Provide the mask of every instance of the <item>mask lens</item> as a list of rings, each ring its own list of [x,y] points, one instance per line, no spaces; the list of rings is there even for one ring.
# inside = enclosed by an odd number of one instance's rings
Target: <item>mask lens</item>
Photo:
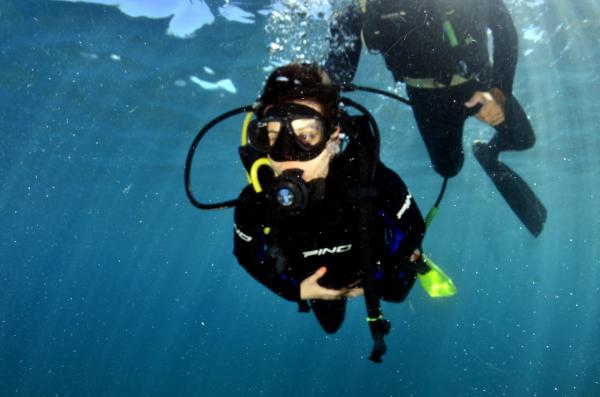
[[[315,118],[298,118],[291,121],[292,130],[299,144],[307,148],[310,148],[320,144],[324,140],[325,134],[325,128],[322,122]]]
[[[281,129],[281,122],[276,120],[266,119],[259,119],[251,122],[248,128],[248,143],[254,147],[262,151],[267,152],[274,143]]]

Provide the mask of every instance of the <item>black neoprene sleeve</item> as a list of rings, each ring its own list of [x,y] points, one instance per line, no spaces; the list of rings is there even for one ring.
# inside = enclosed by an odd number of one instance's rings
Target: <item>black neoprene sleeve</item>
[[[493,73],[491,85],[493,87],[499,88],[507,97],[512,95],[513,84],[518,56],[518,35],[510,14],[506,6],[502,0],[489,0],[489,27],[492,31],[493,37]]]

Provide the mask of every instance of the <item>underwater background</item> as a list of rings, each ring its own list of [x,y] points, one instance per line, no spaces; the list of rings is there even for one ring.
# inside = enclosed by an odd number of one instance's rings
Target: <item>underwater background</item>
[[[476,120],[468,120],[465,130],[466,161],[462,172],[451,180],[439,213],[426,237],[424,249],[452,277],[460,292],[450,299],[432,300],[417,284],[403,305],[383,304],[392,328],[383,365],[366,360],[372,346],[362,299],[351,300],[344,325],[336,335],[324,335],[313,315],[298,313],[296,305],[276,297],[246,274],[232,255],[232,210],[199,211],[190,204],[184,192],[183,169],[189,147],[198,130],[214,116],[254,101],[270,69],[292,59],[322,59],[327,50],[327,20],[333,8],[326,0],[302,1],[99,0],[95,1],[3,0],[0,7],[0,396],[451,396],[600,396],[600,115],[600,6],[596,0],[507,0],[521,39],[515,92],[530,118],[538,139],[533,150],[503,154],[503,159],[529,182],[549,211],[544,232],[536,239],[524,229],[472,156],[470,141],[490,138],[492,130]],[[382,161],[401,174],[424,212],[434,203],[442,181],[432,169],[409,107],[373,94],[348,94],[373,111],[382,132]],[[223,123],[201,142],[192,168],[195,195],[212,202],[235,198],[247,181],[237,154],[242,118]],[[364,52],[355,83],[402,92],[378,57]]]

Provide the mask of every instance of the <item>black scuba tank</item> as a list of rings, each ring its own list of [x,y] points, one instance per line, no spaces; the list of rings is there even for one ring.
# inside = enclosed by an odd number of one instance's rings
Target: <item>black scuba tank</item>
[[[487,61],[487,27],[488,15],[486,2],[479,0],[360,0],[363,41],[369,50],[383,54],[386,63],[396,80],[403,81],[405,77],[424,78],[430,76],[445,83],[454,74],[469,75]]]

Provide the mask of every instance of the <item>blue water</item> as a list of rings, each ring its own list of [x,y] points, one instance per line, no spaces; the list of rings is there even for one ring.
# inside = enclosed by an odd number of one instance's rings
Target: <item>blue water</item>
[[[341,332],[326,337],[312,315],[297,314],[295,306],[276,297],[251,279],[235,261],[232,252],[232,211],[202,212],[189,205],[183,189],[183,166],[189,145],[199,128],[216,114],[253,102],[270,67],[290,56],[320,57],[324,37],[311,29],[310,42],[295,53],[289,49],[295,29],[308,29],[296,23],[286,25],[259,13],[269,2],[237,2],[252,18],[249,24],[217,16],[218,1],[208,2],[215,21],[197,29],[193,35],[172,33],[169,18],[134,17],[119,8],[105,5],[34,0],[8,0],[0,4],[0,289],[0,395],[5,396],[440,396],[600,396],[600,145],[598,105],[600,86],[600,8],[596,1],[509,1],[522,42],[515,89],[537,133],[538,142],[532,150],[502,156],[529,181],[550,212],[544,232],[536,240],[520,225],[467,149],[465,168],[450,184],[440,212],[427,237],[424,248],[452,276],[460,292],[449,300],[431,300],[418,285],[404,304],[383,306],[393,325],[384,364],[378,366],[365,359],[371,345],[362,300],[351,301]],[[441,181],[432,169],[408,108],[372,95],[353,96],[374,111],[382,130],[383,160],[402,175],[425,211],[434,201]],[[198,152],[193,183],[199,196],[213,200],[233,198],[246,182],[236,154],[240,119],[209,135]],[[397,88],[379,58],[364,53],[356,82],[381,88]],[[466,124],[465,147],[474,139],[490,137],[491,131],[473,119]],[[209,83],[230,79],[235,90],[201,88],[190,76]],[[268,52],[269,45],[279,36],[284,51]]]

